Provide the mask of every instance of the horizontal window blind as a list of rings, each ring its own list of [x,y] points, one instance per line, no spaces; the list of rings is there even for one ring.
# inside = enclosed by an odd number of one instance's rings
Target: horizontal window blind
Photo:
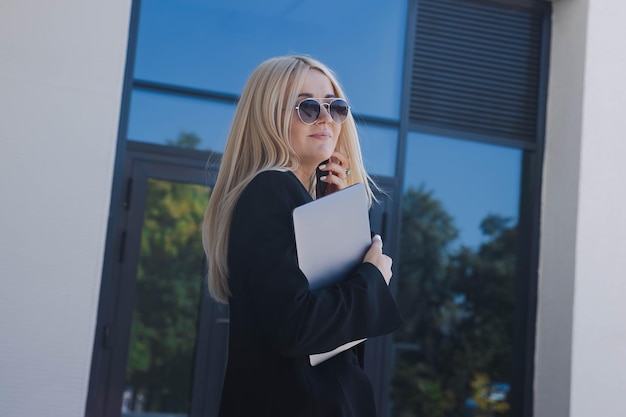
[[[412,66],[409,117],[413,128],[432,127],[462,133],[469,133],[511,139],[534,141],[536,136],[539,78],[544,11],[542,7],[517,4],[514,8],[503,3],[465,0],[423,0],[418,2]]]

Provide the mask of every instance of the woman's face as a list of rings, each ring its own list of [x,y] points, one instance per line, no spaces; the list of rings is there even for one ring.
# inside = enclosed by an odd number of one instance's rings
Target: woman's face
[[[317,166],[329,158],[335,149],[341,129],[341,124],[334,123],[326,108],[322,106],[319,118],[309,126],[301,121],[295,109],[292,117],[290,133],[291,146],[299,157],[301,163],[296,173],[301,180],[312,176]],[[306,76],[295,105],[307,98],[315,98],[319,101],[329,103],[335,96],[333,87],[328,77],[318,70],[310,69]]]

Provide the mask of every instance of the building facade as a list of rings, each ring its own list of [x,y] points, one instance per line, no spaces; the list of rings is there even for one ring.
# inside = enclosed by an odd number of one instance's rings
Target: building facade
[[[618,394],[626,385],[623,356],[626,339],[621,325],[626,222],[623,156],[626,146],[622,113],[626,101],[624,31],[617,16],[626,8],[617,1],[560,0],[555,2],[442,0],[342,3],[331,8],[279,1],[271,9],[254,3],[149,0],[112,2],[105,4],[22,2],[10,0],[0,7],[0,125],[2,182],[7,198],[3,209],[1,270],[0,416],[8,415],[214,415],[224,361],[228,320],[227,309],[206,297],[198,229],[238,95],[250,71],[266,57],[290,53],[310,54],[334,68],[348,94],[358,125],[367,167],[387,193],[372,210],[371,225],[385,235],[386,249],[394,256],[394,290],[407,324],[393,335],[367,342],[366,370],[372,379],[381,416],[505,415],[510,416],[576,416],[625,414]]]

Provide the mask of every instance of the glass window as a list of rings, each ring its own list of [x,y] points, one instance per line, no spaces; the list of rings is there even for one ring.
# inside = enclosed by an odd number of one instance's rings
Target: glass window
[[[365,166],[367,172],[371,175],[378,175],[391,177],[395,176],[395,166],[397,146],[398,132],[396,128],[392,128],[362,123],[358,123],[357,128]]]
[[[144,215],[139,263],[137,267],[136,299],[133,314],[121,413],[122,417],[154,416],[184,417],[188,415],[190,406],[199,310],[203,285],[202,263],[203,254],[200,231],[205,207],[209,200],[206,187],[199,185],[149,179]]]
[[[168,145],[174,145],[204,150],[223,152],[236,106],[237,105],[180,96],[168,93],[158,93],[134,89],[132,95],[127,139],[143,142],[147,142]]]
[[[134,78],[204,89],[239,95],[251,71],[262,61],[272,56],[293,53],[308,54],[323,61],[336,71],[356,113],[399,119],[407,1],[349,0],[329,4],[276,0],[269,5],[263,2],[248,0],[234,2],[223,0],[147,0],[142,2]]]
[[[406,174],[402,209],[399,262],[396,275],[398,290],[397,300],[405,320],[404,326],[394,334],[394,373],[392,385],[392,416],[466,416],[509,415],[512,368],[514,298],[522,150],[413,133],[408,136]]]
[[[486,215],[493,214],[509,218],[512,224],[516,224],[518,215],[522,151],[518,149],[416,133],[411,133],[408,138],[406,151],[405,192],[411,189],[421,189],[433,192],[433,196],[454,219],[455,226],[460,234],[454,243],[475,247],[489,239],[482,232],[480,226]]]

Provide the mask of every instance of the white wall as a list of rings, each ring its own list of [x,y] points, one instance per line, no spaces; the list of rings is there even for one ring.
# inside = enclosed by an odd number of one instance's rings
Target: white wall
[[[577,239],[573,337],[571,411],[571,417],[604,416],[626,416],[626,292],[626,21],[626,3],[622,0],[589,1],[587,47],[587,58],[585,62],[585,87],[581,152],[578,231]]]
[[[2,195],[0,209],[0,416],[83,416],[85,407],[110,197],[130,13],[131,0],[92,1],[74,0],[1,0],[0,5],[0,188]]]
[[[560,0],[554,2],[553,31],[544,181],[535,381],[535,417],[553,417],[626,416],[626,402],[623,397],[626,387],[626,59],[626,4],[621,0]]]

